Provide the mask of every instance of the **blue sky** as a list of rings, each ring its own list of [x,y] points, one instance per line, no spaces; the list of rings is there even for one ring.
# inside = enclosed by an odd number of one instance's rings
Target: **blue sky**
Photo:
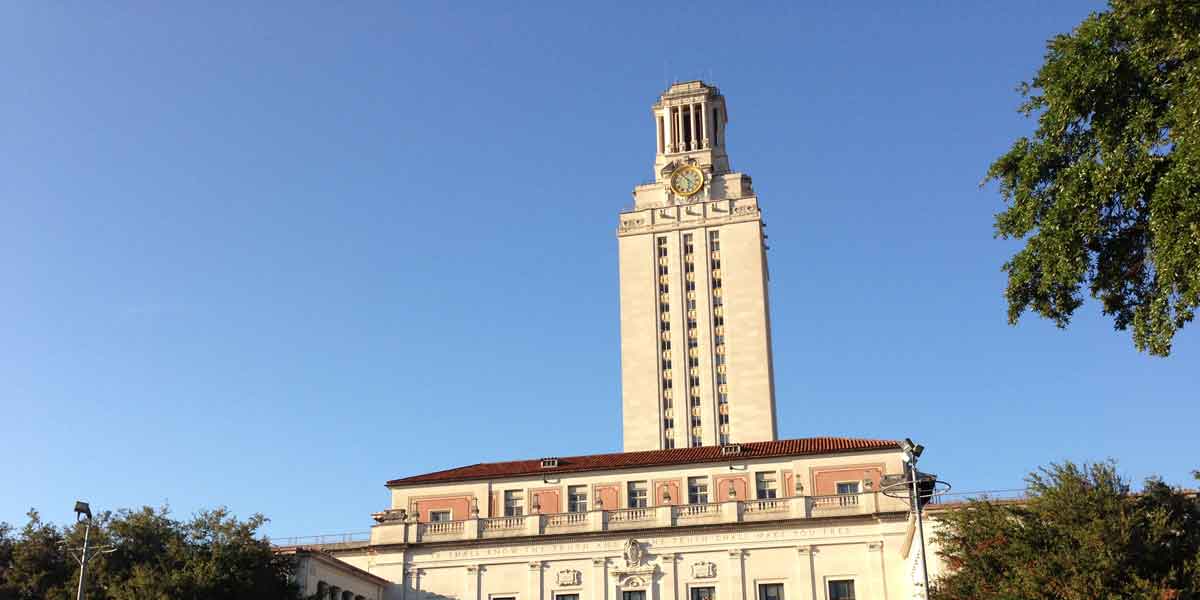
[[[1007,326],[1000,266],[1017,245],[993,239],[991,217],[1002,205],[993,187],[978,187],[989,162],[1034,125],[1017,115],[1015,86],[1039,65],[1046,39],[1080,21],[1097,2],[991,3],[580,3],[264,3],[241,5],[4,3],[0,8],[0,277],[0,519],[20,524],[29,506],[64,522],[76,497],[103,508],[169,504],[181,515],[215,505],[268,514],[274,536],[364,530],[388,500],[382,483],[389,478],[474,462],[619,450],[621,424],[615,221],[635,184],[651,177],[655,133],[648,108],[668,80],[713,79],[728,97],[732,165],[753,176],[768,225],[778,406],[781,436],[913,437],[929,446],[924,464],[963,491],[1017,487],[1026,472],[1050,461],[1116,458],[1132,480],[1156,473],[1182,485],[1193,468],[1200,338],[1193,325],[1166,360],[1139,354],[1090,301],[1066,333],[1035,317]]]

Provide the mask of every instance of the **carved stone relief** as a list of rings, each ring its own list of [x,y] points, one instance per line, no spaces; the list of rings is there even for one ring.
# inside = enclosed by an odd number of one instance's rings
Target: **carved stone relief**
[[[711,578],[716,576],[716,566],[714,563],[706,561],[700,561],[692,564],[692,575],[696,578]]]
[[[577,586],[581,584],[581,573],[577,570],[569,569],[565,569],[557,572],[557,582],[559,586]]]

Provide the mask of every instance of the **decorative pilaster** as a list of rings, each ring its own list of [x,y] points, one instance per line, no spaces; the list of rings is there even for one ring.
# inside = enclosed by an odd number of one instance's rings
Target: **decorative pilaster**
[[[672,553],[660,555],[660,568],[662,569],[661,582],[661,595],[659,600],[681,600],[677,598],[677,564],[676,566],[677,555]]]
[[[741,548],[728,551],[729,559],[728,567],[726,573],[721,579],[724,584],[722,587],[730,591],[724,600],[746,600],[743,572],[744,568],[743,562],[744,552]]]
[[[796,567],[794,571],[794,588],[799,596],[796,600],[817,600],[816,583],[814,577],[813,555],[815,551],[813,546],[803,545],[797,547],[796,562]]]
[[[529,600],[541,600],[542,596],[542,578],[544,569],[542,561],[533,561],[529,563],[529,573],[526,598]]]
[[[703,102],[699,105],[700,109],[702,140],[702,148],[710,148],[710,136],[708,120],[707,118],[708,114],[708,102]]]
[[[606,572],[606,568],[607,558],[597,558],[592,561],[593,566],[592,575],[590,583],[590,593],[592,597],[586,600],[606,600],[606,583],[607,579]]]
[[[402,600],[421,600],[422,595],[421,586],[421,580],[422,570],[414,566],[409,565],[405,572],[405,578],[408,584],[407,586],[402,586],[403,589]]]
[[[479,600],[479,573],[480,569],[478,565],[470,565],[465,568],[466,572],[465,577],[464,596],[464,600]]]
[[[872,589],[868,590],[871,598],[878,598],[882,600],[888,600],[888,593],[886,583],[883,546],[883,541],[878,542],[868,542],[867,547],[868,569],[870,570],[868,577]]]

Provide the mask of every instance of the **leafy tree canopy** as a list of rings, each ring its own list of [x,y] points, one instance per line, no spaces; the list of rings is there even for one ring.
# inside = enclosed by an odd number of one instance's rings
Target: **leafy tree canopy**
[[[996,181],[1008,208],[996,215],[995,226],[998,237],[1026,239],[1024,246],[1005,265],[1009,323],[1014,323],[1028,309],[1065,327],[1081,302],[1085,284],[1120,331],[1132,326],[1134,346],[1153,355],[1168,356],[1175,333],[1191,320],[1200,302],[1200,4],[1194,0],[1110,0],[1109,10],[1091,15],[1070,33],[1050,39],[1045,60],[1033,79],[1019,88],[1026,100],[1019,109],[1027,116],[1037,115],[1038,126],[1032,138],[1022,137],[990,166],[986,181]]]
[[[275,554],[267,541],[256,533],[267,520],[259,514],[241,521],[222,509],[202,512],[187,521],[174,520],[166,508],[141,508],[97,515],[88,542],[97,545],[113,545],[115,551],[91,562],[88,567],[88,600],[294,600],[300,597],[290,581],[292,559]],[[28,523],[18,532],[0,522],[0,600],[74,600],[79,571],[69,549],[83,547],[82,526],[57,527],[43,522],[36,511],[30,511]]]
[[[1133,494],[1111,463],[1078,466],[1071,463],[1055,465],[1028,476],[1029,499],[1018,503],[975,500],[961,508],[942,511],[933,536],[948,570],[933,585],[935,600],[1061,599],[1066,600],[1118,599],[1181,600],[1200,598],[1200,503],[1195,494],[1174,489],[1157,479],[1148,479],[1142,492]]]

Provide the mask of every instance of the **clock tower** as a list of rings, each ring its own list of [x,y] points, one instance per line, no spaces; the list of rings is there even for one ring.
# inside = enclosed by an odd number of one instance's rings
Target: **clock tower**
[[[654,166],[654,181],[635,187],[633,208],[620,213],[618,228],[620,275],[622,389],[624,451],[633,451],[776,440],[776,426],[767,287],[768,272],[761,215],[749,176],[731,171],[725,148],[725,129],[728,119],[724,98],[716,87],[697,80],[673,84],[653,106],[657,150]]]

